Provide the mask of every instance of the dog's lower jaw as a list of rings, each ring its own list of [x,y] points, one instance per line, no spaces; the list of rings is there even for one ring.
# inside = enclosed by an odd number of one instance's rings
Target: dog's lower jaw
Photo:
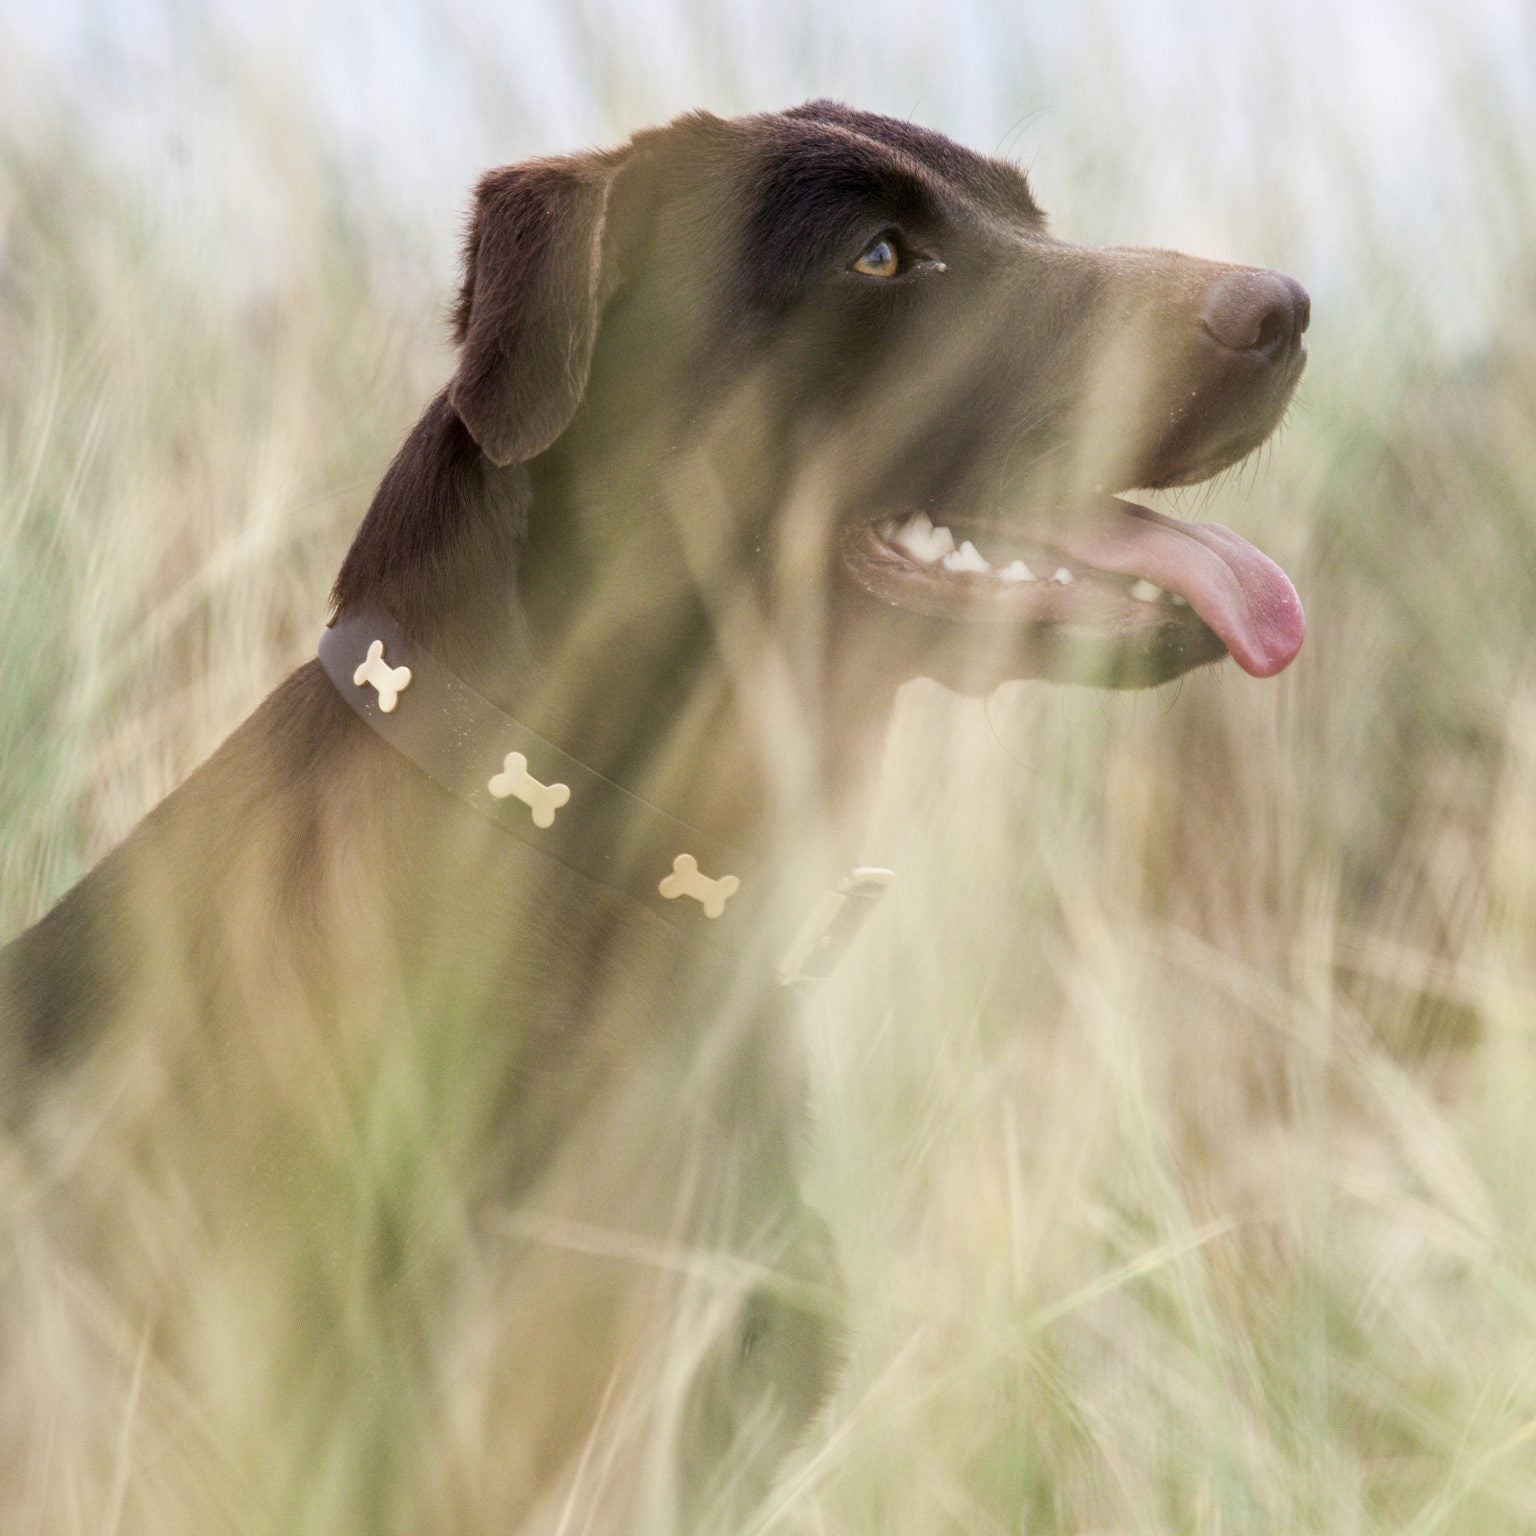
[[[1137,605],[1133,624],[1092,626],[1055,623],[966,622],[950,613],[927,611],[852,582],[846,600],[866,652],[880,655],[883,666],[897,676],[930,679],[959,694],[982,697],[1015,680],[1070,683],[1116,691],[1152,687],[1228,657],[1225,645],[1205,624],[1190,623],[1184,611],[1170,604]]]
[[[910,657],[906,669],[911,677],[929,679],[958,694],[979,699],[1014,681],[1069,684],[1110,691],[1129,691],[1155,687],[1227,658],[1226,648],[1209,632],[1180,628],[1144,634],[1134,643],[1098,632],[1058,627],[1006,630],[980,637],[950,629],[935,634],[934,623],[903,611],[886,608],[870,618],[871,629],[887,636],[887,650]]]

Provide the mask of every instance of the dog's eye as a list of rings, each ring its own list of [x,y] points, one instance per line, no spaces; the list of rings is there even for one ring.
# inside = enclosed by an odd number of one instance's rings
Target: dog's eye
[[[903,260],[895,243],[889,236],[882,236],[873,242],[851,265],[851,270],[866,276],[881,278],[891,278],[897,276],[903,268]]]

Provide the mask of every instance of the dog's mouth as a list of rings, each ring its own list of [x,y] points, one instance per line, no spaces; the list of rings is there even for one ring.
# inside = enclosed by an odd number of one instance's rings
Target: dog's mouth
[[[861,587],[884,603],[949,620],[1047,632],[1106,650],[1167,658],[1152,670],[1169,676],[1226,652],[1253,677],[1271,677],[1289,664],[1301,646],[1306,625],[1298,596],[1282,569],[1252,545],[1220,524],[1186,523],[1117,497],[1102,496],[1055,518],[1038,534],[1001,519],[954,518],[939,522],[926,511],[877,518],[851,527],[844,541],[844,563]]]

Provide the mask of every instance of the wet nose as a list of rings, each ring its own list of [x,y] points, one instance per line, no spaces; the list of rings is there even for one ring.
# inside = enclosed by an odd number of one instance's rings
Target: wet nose
[[[1271,362],[1280,362],[1295,352],[1310,321],[1310,297],[1299,282],[1274,270],[1247,270],[1226,273],[1214,280],[1206,292],[1201,313],[1202,326],[1215,341],[1230,351],[1252,354]]]

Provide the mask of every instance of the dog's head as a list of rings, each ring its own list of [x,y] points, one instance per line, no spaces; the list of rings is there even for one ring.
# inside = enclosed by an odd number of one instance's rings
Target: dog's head
[[[1301,605],[1280,569],[1227,529],[1162,518],[1114,493],[1200,482],[1248,455],[1278,424],[1304,365],[1308,298],[1289,277],[1155,250],[1077,248],[1053,237],[1020,171],[905,123],[818,102],[788,113],[726,121],[699,114],[637,138],[621,151],[507,167],[481,182],[457,322],[463,355],[448,399],[485,454],[498,465],[527,464],[536,489],[522,584],[545,607],[606,582],[643,606],[648,594],[739,592],[792,636],[837,624],[842,644],[862,635],[867,665],[983,688],[1019,675],[1070,678],[1116,687],[1157,683],[1227,653],[1259,677],[1284,668],[1302,642]]]

